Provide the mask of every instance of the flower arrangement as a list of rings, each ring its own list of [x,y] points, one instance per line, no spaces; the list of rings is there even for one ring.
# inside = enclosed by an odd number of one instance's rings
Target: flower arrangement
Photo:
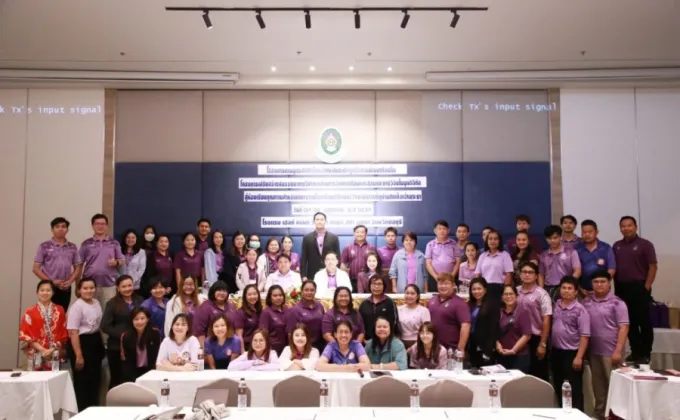
[[[286,291],[286,301],[291,303],[295,303],[300,300],[301,296],[301,289],[296,287],[292,287]]]

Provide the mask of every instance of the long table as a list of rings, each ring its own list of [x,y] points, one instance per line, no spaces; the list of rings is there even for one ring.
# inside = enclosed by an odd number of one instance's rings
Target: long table
[[[30,419],[51,420],[55,418],[67,419],[78,411],[73,385],[68,371],[52,372],[47,371],[43,372],[35,371],[33,372],[22,372],[20,377],[11,377],[12,372],[0,372],[0,419]]]
[[[643,380],[634,378],[631,374],[624,374],[617,370],[612,372],[610,383],[606,412],[612,411],[616,416],[626,420],[659,420],[680,419],[680,377],[667,377],[669,380]]]
[[[137,379],[137,383],[159,394],[162,381],[167,378],[171,384],[170,404],[176,406],[188,406],[193,404],[196,389],[218,379],[229,378],[237,381],[244,376],[252,394],[252,407],[273,407],[272,391],[275,385],[282,380],[295,375],[304,375],[316,380],[326,379],[330,388],[331,407],[358,407],[360,390],[363,385],[372,380],[367,372],[362,379],[357,373],[325,373],[313,371],[293,372],[235,372],[220,370],[208,370],[197,372],[166,372],[154,370]],[[422,389],[440,379],[453,379],[466,385],[474,392],[473,407],[488,407],[488,388],[491,380],[495,379],[499,386],[512,379],[524,376],[519,370],[503,374],[485,375],[473,375],[466,371],[459,374],[444,370],[407,370],[391,372],[394,378],[408,383],[414,379],[418,380]]]
[[[391,420],[407,418],[411,420],[438,420],[459,419],[482,420],[530,420],[557,419],[580,420],[589,420],[588,416],[577,410],[565,415],[561,409],[503,409],[493,412],[487,408],[460,408],[454,409],[432,408],[421,408],[416,413],[407,408],[348,408],[344,407],[331,410],[324,410],[317,408],[249,408],[245,410],[230,409],[229,419],[242,420],[256,420],[276,418],[278,420]],[[163,410],[158,408],[128,407],[91,407],[75,417],[74,420],[137,420],[151,414],[158,413]],[[191,412],[190,408],[183,408],[182,413],[186,415],[185,420],[191,420]]]

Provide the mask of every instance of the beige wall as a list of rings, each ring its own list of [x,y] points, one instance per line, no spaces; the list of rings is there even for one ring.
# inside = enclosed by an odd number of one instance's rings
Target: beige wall
[[[0,177],[3,181],[0,216],[5,222],[6,239],[0,246],[0,265],[3,269],[3,292],[0,299],[4,322],[0,323],[0,335],[4,338],[0,343],[0,369],[11,369],[17,365],[18,353],[17,328],[22,311],[35,302],[35,285],[37,281],[31,270],[37,244],[50,238],[50,220],[58,216],[66,217],[71,223],[69,239],[78,244],[91,234],[89,219],[93,214],[101,211],[104,150],[104,90],[0,90],[0,105],[6,109],[0,117]],[[65,114],[48,115],[39,109],[45,107],[64,108]],[[85,115],[71,112],[71,108],[97,108],[97,113]],[[31,113],[12,114],[11,105],[31,107]]]

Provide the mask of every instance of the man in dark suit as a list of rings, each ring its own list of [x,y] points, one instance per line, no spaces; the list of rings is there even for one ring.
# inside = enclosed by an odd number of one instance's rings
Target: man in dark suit
[[[315,274],[324,267],[323,257],[329,252],[334,252],[339,256],[340,252],[339,240],[337,236],[325,230],[326,220],[326,215],[321,212],[317,212],[314,217],[315,230],[303,237],[300,265],[300,274],[303,281],[308,280],[313,280]]]

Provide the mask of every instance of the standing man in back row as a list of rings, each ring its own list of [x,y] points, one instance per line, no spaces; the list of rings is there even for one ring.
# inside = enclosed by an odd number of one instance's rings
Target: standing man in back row
[[[300,269],[300,273],[303,282],[307,280],[313,280],[316,273],[320,270],[325,267],[324,260],[324,256],[329,252],[335,252],[336,255],[340,256],[340,248],[338,236],[325,230],[326,220],[326,215],[321,212],[316,212],[313,218],[315,227],[314,231],[304,236],[301,248]]]

